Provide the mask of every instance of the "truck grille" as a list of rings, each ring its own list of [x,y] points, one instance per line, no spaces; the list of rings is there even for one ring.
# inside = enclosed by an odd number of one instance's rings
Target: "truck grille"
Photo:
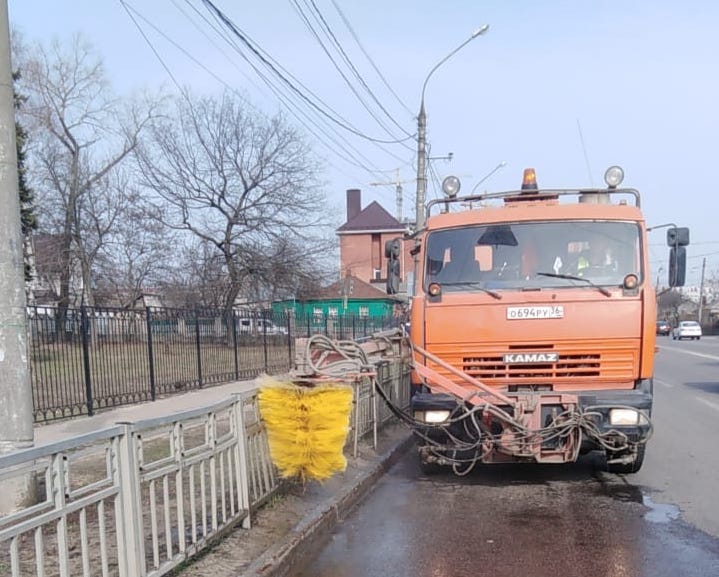
[[[546,379],[551,380],[567,378],[588,377],[600,377],[602,365],[601,354],[560,354],[557,362],[545,362],[508,364],[503,361],[503,355],[481,356],[470,356],[462,358],[462,370],[469,375],[480,380],[487,379],[511,380],[518,379]]]

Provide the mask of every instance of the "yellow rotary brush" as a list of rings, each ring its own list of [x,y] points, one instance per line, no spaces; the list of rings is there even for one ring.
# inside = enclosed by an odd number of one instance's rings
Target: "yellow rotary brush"
[[[267,429],[271,458],[283,477],[298,477],[303,481],[308,479],[323,480],[347,468],[343,449],[349,429],[353,395],[353,388],[347,384],[327,383],[311,387],[282,382],[266,377],[261,384],[259,396],[259,408]]]

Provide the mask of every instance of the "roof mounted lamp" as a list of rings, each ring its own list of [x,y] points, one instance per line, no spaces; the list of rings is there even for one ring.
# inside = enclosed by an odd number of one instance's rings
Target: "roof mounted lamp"
[[[457,195],[461,187],[461,182],[459,178],[455,176],[451,175],[445,178],[442,183],[442,189],[445,195],[449,198],[455,198]]]
[[[624,172],[622,168],[616,165],[610,167],[605,171],[604,179],[609,189],[615,189],[623,182],[624,178]]]

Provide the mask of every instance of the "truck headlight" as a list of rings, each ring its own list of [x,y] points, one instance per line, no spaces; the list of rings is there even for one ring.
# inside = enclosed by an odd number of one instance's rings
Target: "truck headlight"
[[[609,421],[610,425],[615,425],[619,426],[626,425],[626,426],[633,425],[647,425],[648,421],[644,414],[634,409],[623,409],[610,409],[609,414]]]
[[[428,411],[416,411],[414,414],[415,420],[422,421],[427,423],[436,424],[444,422],[449,419],[450,415],[450,410],[430,410]]]

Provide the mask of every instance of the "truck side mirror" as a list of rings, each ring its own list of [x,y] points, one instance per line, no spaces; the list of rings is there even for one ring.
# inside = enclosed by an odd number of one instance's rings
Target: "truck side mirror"
[[[684,286],[686,273],[686,250],[684,246],[674,246],[670,249],[669,268],[669,273],[668,284],[670,288]]]
[[[672,227],[667,230],[667,245],[671,247],[680,246],[685,246],[690,245],[689,228],[683,227]]]

